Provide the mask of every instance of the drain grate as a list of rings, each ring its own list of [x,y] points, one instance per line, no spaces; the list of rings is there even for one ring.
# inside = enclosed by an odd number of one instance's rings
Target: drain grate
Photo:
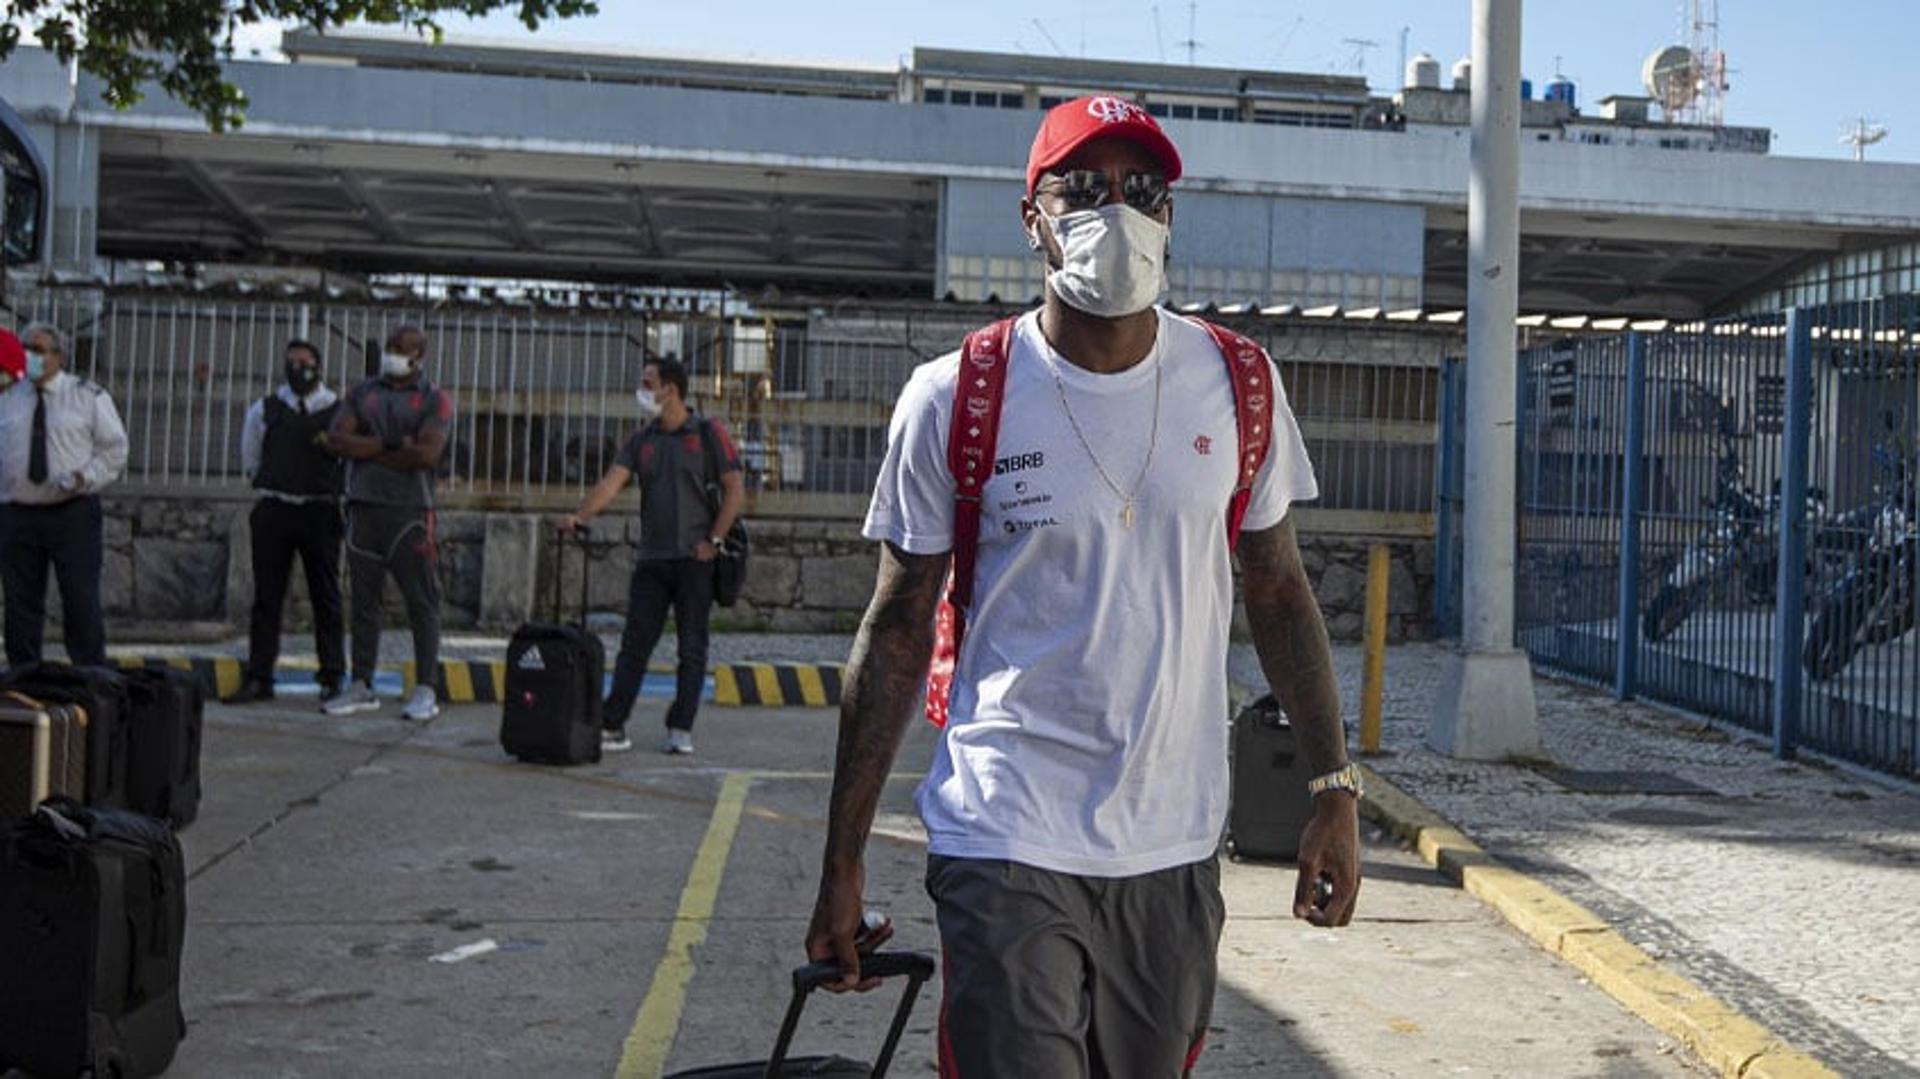
[[[1566,788],[1580,793],[1697,796],[1715,796],[1718,792],[1670,773],[1626,770],[1583,770],[1543,767],[1536,770],[1540,775]]]

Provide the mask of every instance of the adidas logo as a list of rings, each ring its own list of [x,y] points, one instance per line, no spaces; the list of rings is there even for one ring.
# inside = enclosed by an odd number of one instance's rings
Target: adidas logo
[[[529,648],[520,658],[516,664],[517,669],[532,671],[544,671],[546,667],[541,651],[537,648]]]

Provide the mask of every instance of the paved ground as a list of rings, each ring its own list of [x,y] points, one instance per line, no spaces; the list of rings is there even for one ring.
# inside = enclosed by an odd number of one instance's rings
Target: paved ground
[[[384,717],[329,722],[297,702],[243,710],[209,709],[204,816],[184,834],[192,872],[186,982],[189,1031],[174,1076],[602,1075],[617,1073],[624,1055],[633,1073],[763,1056],[785,1002],[784,971],[795,961],[815,875],[834,719],[827,711],[710,709],[702,720],[699,757],[676,760],[639,752],[569,772],[511,764],[497,750],[491,709],[463,706],[417,728]],[[1292,878],[1284,868],[1230,864],[1223,976],[1204,1074],[1667,1076],[1691,1070],[1648,1028],[1406,853],[1374,837],[1359,923],[1339,934],[1313,930],[1285,916]],[[931,740],[917,723],[869,861],[874,902],[892,913],[905,947],[936,947],[909,793]],[[870,1056],[886,999],[825,999],[810,1011],[802,1048]],[[935,1002],[927,999],[912,1022],[896,1073],[930,1075]],[[670,991],[677,948],[691,955],[682,994]],[[454,963],[434,959],[489,940],[495,949]]]
[[[1489,852],[1599,913],[1635,943],[1798,1047],[1847,1075],[1920,1075],[1920,793],[1813,763],[1782,764],[1758,743],[1686,716],[1546,678],[1538,681],[1542,744],[1549,759],[1567,768],[1664,773],[1707,788],[1698,796],[1574,794],[1528,767],[1460,763],[1425,749],[1424,735],[1446,653],[1434,646],[1407,646],[1389,652],[1383,745],[1387,754],[1368,763],[1459,827]],[[1357,707],[1359,650],[1339,649],[1343,701]],[[1244,652],[1233,661],[1236,680],[1253,681],[1258,669]]]

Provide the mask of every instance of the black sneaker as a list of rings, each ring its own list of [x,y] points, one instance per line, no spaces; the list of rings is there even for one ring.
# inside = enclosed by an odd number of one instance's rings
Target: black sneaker
[[[271,683],[256,679],[247,679],[235,693],[225,699],[224,704],[246,704],[274,700],[275,692]]]

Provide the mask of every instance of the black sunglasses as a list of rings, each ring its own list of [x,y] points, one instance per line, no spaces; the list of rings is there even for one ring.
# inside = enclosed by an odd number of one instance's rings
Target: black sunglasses
[[[1079,169],[1057,174],[1049,173],[1036,185],[1036,192],[1058,196],[1073,211],[1092,209],[1109,199],[1111,182],[1108,173],[1099,170]],[[1134,172],[1126,174],[1121,183],[1120,197],[1125,204],[1144,214],[1156,215],[1166,206],[1171,196],[1169,183],[1161,173]]]

